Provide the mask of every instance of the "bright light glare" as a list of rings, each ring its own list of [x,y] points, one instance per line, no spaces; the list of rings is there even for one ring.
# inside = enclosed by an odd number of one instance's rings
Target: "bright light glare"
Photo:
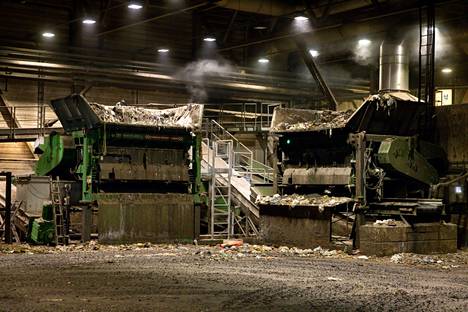
[[[362,47],[369,46],[371,43],[372,42],[368,39],[361,39],[358,41],[358,45]]]
[[[51,38],[55,37],[55,34],[50,32],[46,32],[42,33],[42,36],[46,38]]]
[[[96,20],[89,18],[87,18],[83,20],[82,23],[85,24],[89,24],[89,25],[97,23],[96,22]]]
[[[310,49],[309,52],[310,53],[313,58],[314,56],[314,58],[319,56],[319,52],[316,50]]]
[[[258,62],[262,64],[266,64],[270,62],[269,61],[267,58],[262,58],[258,59]]]
[[[166,48],[161,48],[157,50],[159,53],[168,53],[170,50]]]
[[[453,70],[450,68],[444,68],[440,71],[443,73],[451,73]]]
[[[137,3],[130,3],[128,6],[128,8],[134,10],[138,10],[142,9],[143,6]]]
[[[203,40],[206,42],[212,42],[216,41],[216,39],[212,37],[205,37]]]
[[[297,16],[293,19],[300,22],[301,21],[307,21],[308,19],[308,17],[304,16]]]

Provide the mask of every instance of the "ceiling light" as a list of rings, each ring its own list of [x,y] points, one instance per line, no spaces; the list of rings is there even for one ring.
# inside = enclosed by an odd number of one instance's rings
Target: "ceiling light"
[[[255,26],[254,29],[257,30],[264,30],[268,28],[269,27],[263,26]]]
[[[447,74],[452,72],[453,70],[450,68],[444,68],[440,71],[443,73],[446,73]]]
[[[313,58],[314,56],[314,58],[319,56],[319,52],[316,50],[310,49],[309,52],[310,53]]]
[[[217,40],[215,38],[211,37],[205,37],[203,40],[206,42],[214,42]]]
[[[265,58],[262,58],[258,59],[258,62],[262,64],[266,64],[269,63],[269,59]]]
[[[371,40],[367,39],[361,39],[358,41],[358,45],[362,47],[369,46],[371,44]]]
[[[144,7],[140,4],[142,3],[136,2],[131,2],[128,4],[128,8],[134,10],[139,10],[143,8]]]
[[[46,32],[42,33],[42,36],[46,38],[51,38],[55,37],[55,34],[51,32]]]
[[[85,24],[92,25],[90,24],[95,24],[96,22],[97,21],[91,18],[86,18],[84,19],[83,19],[82,23]]]
[[[308,19],[308,17],[304,16],[296,16],[294,19],[294,20],[299,21],[307,21]]]
[[[168,53],[170,50],[166,48],[161,48],[157,50],[157,52],[162,53]]]

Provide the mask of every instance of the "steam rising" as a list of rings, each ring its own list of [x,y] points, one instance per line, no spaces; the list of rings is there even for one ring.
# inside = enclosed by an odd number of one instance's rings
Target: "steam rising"
[[[373,49],[372,51],[373,46],[370,42],[366,44],[365,42],[364,44],[360,41],[359,41],[353,51],[353,57],[354,61],[361,65],[369,65],[373,60],[372,55],[373,57]]]
[[[206,89],[206,78],[221,77],[229,74],[233,72],[233,67],[228,62],[224,60],[205,59],[190,63],[182,70],[176,74],[176,78],[186,81],[186,86],[189,93],[191,102],[200,103],[206,101],[208,97]]]

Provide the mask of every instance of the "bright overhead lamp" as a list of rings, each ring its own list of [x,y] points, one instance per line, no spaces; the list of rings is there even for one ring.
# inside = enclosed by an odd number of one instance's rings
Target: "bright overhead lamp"
[[[46,38],[51,38],[55,37],[55,34],[51,32],[44,32],[43,31],[42,36]]]
[[[128,4],[127,8],[128,7],[130,9],[135,10],[139,10],[143,8],[143,6],[140,2],[132,1]]]
[[[365,47],[370,45],[371,44],[371,40],[367,39],[361,39],[358,41],[358,45],[362,47]]]
[[[447,67],[448,68],[444,68],[440,71],[443,73],[447,74],[452,72],[453,70],[452,69]]]
[[[216,40],[216,38],[212,37],[205,37],[203,40],[203,41],[208,42],[215,42]]]
[[[319,56],[319,52],[317,50],[311,49],[310,48],[309,52],[312,57],[314,57],[314,58]]]
[[[159,53],[168,53],[170,50],[166,48],[161,48],[156,51]]]
[[[96,23],[96,20],[92,18],[86,18],[82,20],[83,25],[84,24],[91,25]]]
[[[269,59],[265,58],[260,58],[259,57],[258,62],[262,64],[266,64],[269,63]]]
[[[294,17],[294,20],[300,22],[309,20],[308,19],[308,17],[304,16],[298,16]]]

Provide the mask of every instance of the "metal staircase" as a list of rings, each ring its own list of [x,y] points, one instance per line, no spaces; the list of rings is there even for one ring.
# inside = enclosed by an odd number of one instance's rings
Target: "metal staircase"
[[[232,140],[213,140],[211,167],[210,200],[210,212],[211,218],[210,227],[210,231],[213,238],[221,236],[229,238],[233,233],[233,229],[231,199],[231,180],[233,168],[233,164],[232,160],[233,156],[232,146],[233,144]]]
[[[202,168],[205,167],[205,175],[209,177],[210,204],[209,237],[213,238],[230,237],[236,233],[246,236],[258,234],[257,226],[259,222],[259,213],[258,208],[251,198],[251,185],[267,185],[272,183],[273,177],[273,168],[267,166],[254,160],[252,151],[214,120],[205,124],[205,135],[203,139]],[[239,212],[243,211],[243,217]]]

